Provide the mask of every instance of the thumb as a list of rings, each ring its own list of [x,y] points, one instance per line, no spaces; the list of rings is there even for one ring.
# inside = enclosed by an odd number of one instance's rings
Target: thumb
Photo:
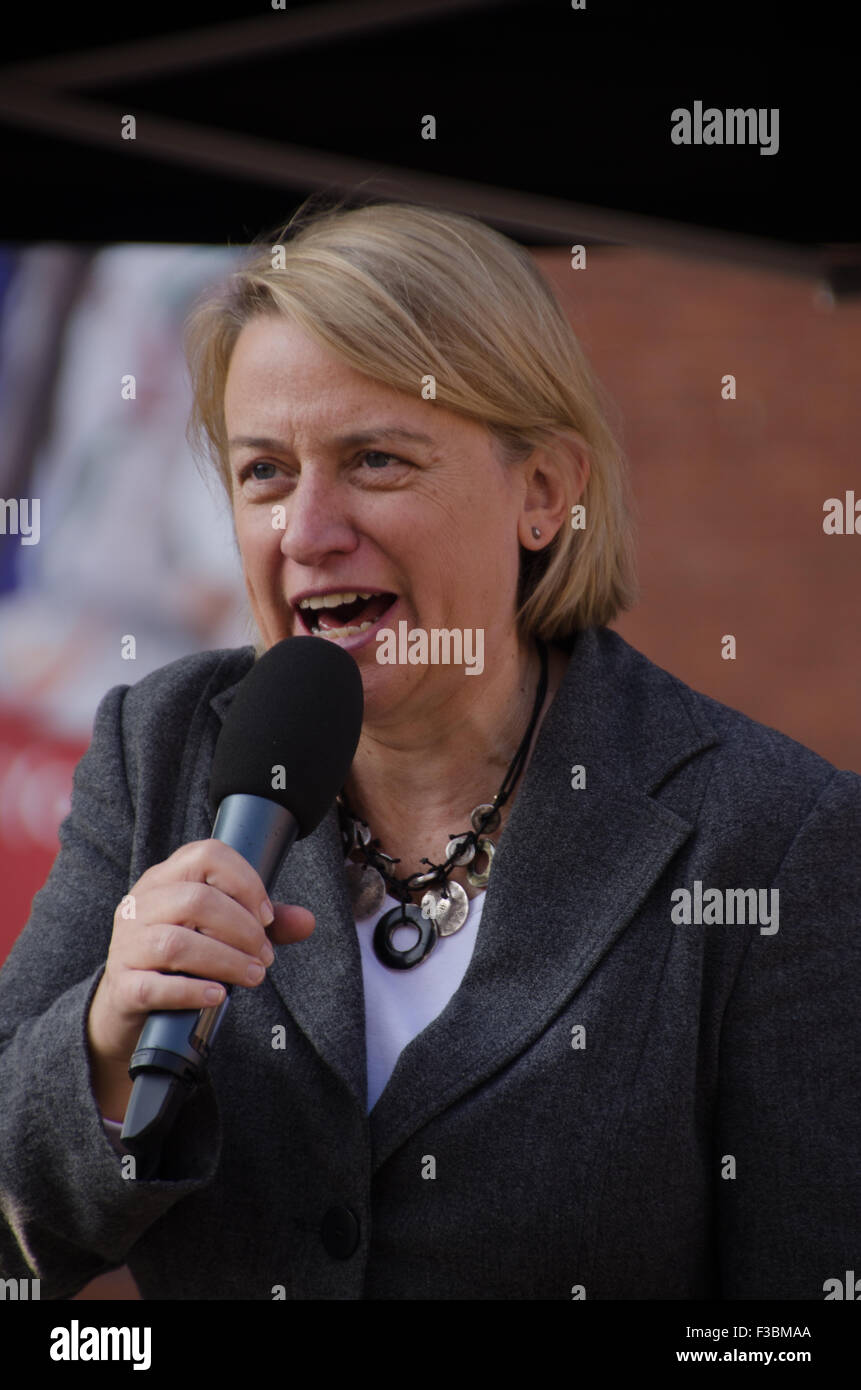
[[[314,930],[316,923],[313,912],[301,906],[272,902],[275,919],[266,930],[271,941],[276,945],[292,943],[306,939]]]

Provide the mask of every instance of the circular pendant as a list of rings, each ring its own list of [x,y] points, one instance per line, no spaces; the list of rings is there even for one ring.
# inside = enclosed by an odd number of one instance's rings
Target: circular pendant
[[[487,865],[483,871],[477,872],[470,868],[467,872],[467,877],[471,887],[482,888],[486,886],[489,880],[495,849],[494,843],[489,839],[482,837],[478,839],[477,854],[485,853],[487,857]]]
[[[431,889],[423,895],[421,907],[422,916],[431,918],[441,936],[448,936],[460,929],[466,921],[469,910],[469,899],[461,885],[454,880],[447,884],[447,896],[445,889]]]
[[[473,830],[478,834],[484,833],[489,834],[494,832],[499,826],[501,822],[500,812],[490,803],[485,803],[476,807],[472,812],[470,818]],[[481,823],[484,816],[488,817],[484,824]]]
[[[470,863],[475,856],[475,846],[469,841],[467,833],[455,837],[448,842],[446,848],[446,860],[453,858],[454,865],[461,866]]]
[[[384,901],[385,895],[385,882],[379,872],[372,865],[351,863],[345,866],[345,874],[354,916],[360,919],[378,912]]]
[[[411,968],[423,962],[428,956],[437,942],[439,934],[435,923],[422,915],[421,911],[412,904],[402,904],[380,918],[374,931],[373,946],[378,960],[387,968],[399,970]],[[397,929],[404,926],[416,928],[420,934],[416,943],[405,950],[399,950],[392,945],[392,936]]]

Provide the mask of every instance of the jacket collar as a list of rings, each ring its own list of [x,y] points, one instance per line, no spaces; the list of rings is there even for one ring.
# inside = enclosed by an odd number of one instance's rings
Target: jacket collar
[[[624,930],[694,826],[652,796],[660,784],[692,757],[719,741],[692,692],[605,627],[577,632],[563,681],[544,720],[508,820],[498,842],[474,952],[462,984],[441,1014],[406,1047],[369,1118],[376,1166],[436,1114],[503,1067],[538,1036]],[[273,898],[310,907],[318,924],[307,941],[279,949],[268,976],[306,1037],[365,1110],[367,1093],[361,956],[343,873],[341,840],[334,806],[311,836],[293,845],[272,888]],[[238,681],[210,700],[222,720]],[[586,769],[586,788],[572,790],[572,768],[578,763]]]

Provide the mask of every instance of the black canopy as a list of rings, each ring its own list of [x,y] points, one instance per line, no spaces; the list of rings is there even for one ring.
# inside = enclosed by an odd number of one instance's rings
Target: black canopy
[[[800,8],[795,22],[783,5],[734,0],[720,5],[572,0],[345,0],[213,5],[148,3],[96,8],[33,5],[31,22],[6,43],[0,90],[6,201],[0,232],[2,240],[245,242],[287,218],[298,201],[310,192],[429,202],[473,213],[529,245],[621,243],[706,254],[826,280],[839,297],[861,287],[857,174],[857,61],[834,1]],[[126,116],[135,116],[135,140],[121,136]]]

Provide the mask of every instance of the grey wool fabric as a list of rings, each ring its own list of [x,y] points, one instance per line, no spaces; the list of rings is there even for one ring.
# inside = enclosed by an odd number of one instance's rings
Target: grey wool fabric
[[[550,708],[497,850],[473,958],[462,984],[441,1014],[405,1048],[379,1101],[367,1115],[362,972],[334,809],[287,857],[271,896],[313,909],[318,927],[305,943],[283,946],[259,989],[235,989],[206,1082],[181,1113],[157,1181],[125,1180],[91,1092],[85,1041],[86,1012],[106,960],[115,908],[146,868],[211,831],[206,795],[213,748],[236,683],[255,659],[252,647],[191,656],[104,695],[90,747],[76,770],[72,805],[54,867],[0,976],[0,1276],[41,1278],[41,1298],[69,1297],[95,1275],[127,1262],[146,1299],[378,1299],[823,1299],[825,1281],[861,1267],[858,1060],[858,950],[861,921],[861,777],[684,685],[606,628],[577,633],[564,682]],[[673,921],[674,890],[757,888],[779,896],[779,927]],[[324,1233],[348,1208],[357,1221],[358,1247],[345,1255]]]

